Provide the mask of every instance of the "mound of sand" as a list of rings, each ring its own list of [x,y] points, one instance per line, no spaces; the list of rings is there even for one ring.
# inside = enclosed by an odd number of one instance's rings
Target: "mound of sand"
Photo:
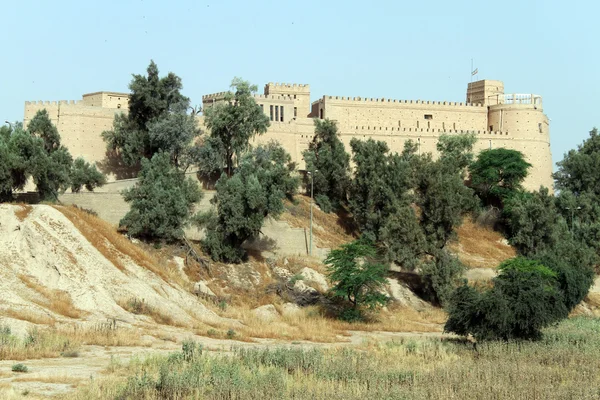
[[[92,244],[59,209],[46,205],[25,206],[6,204],[0,204],[0,290],[3,300],[0,304],[0,315],[13,327],[21,321],[33,323],[78,322],[91,323],[115,319],[127,323],[143,322],[154,323],[149,316],[132,314],[120,306],[134,299],[141,300],[159,314],[168,316],[172,324],[193,327],[199,322],[212,323],[227,323],[236,322],[221,318],[202,304],[197,297],[181,286],[158,275],[155,269],[136,262],[131,256],[123,253],[105,237],[100,238],[104,254],[109,254],[108,259],[98,248],[98,243]]]

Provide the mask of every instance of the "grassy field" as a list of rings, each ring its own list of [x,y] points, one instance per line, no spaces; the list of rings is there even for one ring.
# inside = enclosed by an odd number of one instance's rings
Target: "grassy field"
[[[190,342],[184,344],[183,351],[166,357],[157,357],[108,368],[106,377],[78,390],[70,399],[193,399],[398,399],[600,399],[600,319],[577,317],[545,331],[544,339],[538,342],[479,344],[477,351],[470,343],[456,340],[412,339],[383,343],[367,343],[357,348],[317,349],[285,348],[259,349],[234,349],[229,356],[203,354],[201,348]]]

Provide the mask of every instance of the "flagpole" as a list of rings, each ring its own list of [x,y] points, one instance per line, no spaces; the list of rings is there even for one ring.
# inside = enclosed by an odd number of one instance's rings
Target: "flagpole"
[[[470,74],[471,84],[473,81],[473,60],[471,57],[471,67]]]

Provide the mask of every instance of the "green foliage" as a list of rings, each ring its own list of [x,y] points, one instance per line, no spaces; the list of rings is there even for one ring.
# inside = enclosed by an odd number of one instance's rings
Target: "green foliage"
[[[597,264],[597,256],[594,251],[583,243],[578,242],[568,235],[563,235],[562,239],[558,241],[552,248],[546,248],[533,254],[532,258],[538,260],[555,274],[559,289],[562,293],[565,307],[565,313],[564,318],[585,298],[594,282],[595,274],[593,266]]]
[[[516,247],[520,254],[527,256],[537,251],[552,247],[556,244],[559,224],[559,216],[556,210],[554,197],[549,194],[548,189],[542,188],[536,192],[518,192],[506,200],[503,214],[505,218],[509,234],[509,242]]]
[[[242,246],[245,241],[258,235],[265,219],[269,216],[276,216],[284,211],[283,198],[292,197],[298,186],[298,178],[292,175],[295,168],[288,153],[277,142],[271,142],[266,145],[262,145],[250,152],[243,155],[233,176],[229,177],[223,174],[216,184],[216,194],[212,201],[216,206],[216,212],[211,211],[198,216],[195,221],[207,230],[203,246],[215,261],[241,262],[245,259],[246,253]]]
[[[431,301],[443,306],[447,305],[455,288],[460,284],[465,268],[458,258],[450,254],[445,250],[438,250],[432,259],[423,263],[422,266],[421,276],[424,284],[424,291]]]
[[[427,243],[422,229],[414,209],[412,206],[406,205],[401,207],[387,219],[379,234],[380,245],[384,248],[387,262],[395,262],[403,268],[409,270],[415,270],[421,263],[421,256],[427,252]]]
[[[444,134],[439,137],[436,147],[440,154],[440,160],[450,171],[460,173],[462,178],[463,177],[465,170],[472,162],[474,156],[473,151],[473,147],[477,140],[475,133],[468,133],[466,134],[452,135]]]
[[[376,257],[376,250],[370,243],[363,241],[354,241],[330,252],[324,262],[328,270],[328,278],[335,285],[330,289],[333,296],[348,300],[352,305],[352,310],[341,316],[351,320],[359,319],[361,308],[374,309],[387,303],[388,297],[382,293],[386,280],[387,266],[374,261]]]
[[[234,157],[240,160],[244,152],[248,151],[250,140],[256,135],[264,134],[271,123],[251,94],[256,91],[257,87],[239,78],[234,78],[231,85],[232,90],[226,94],[224,100],[204,110],[205,122],[213,141],[207,143],[212,147],[203,154],[210,155],[210,159],[218,157],[212,153],[216,150],[222,151],[218,158],[225,160],[225,169],[227,176],[232,177],[234,167],[233,163]],[[198,162],[205,165],[210,163],[206,160]]]
[[[306,170],[314,174],[313,178],[309,177],[306,185],[310,192],[312,178],[314,197],[317,203],[325,212],[337,208],[342,204],[346,203],[347,192],[350,184],[349,169],[350,156],[346,152],[343,144],[340,139],[335,121],[315,119],[315,135],[307,150],[302,153],[306,164]]]
[[[451,298],[448,309],[449,317],[444,330],[461,335],[471,334],[478,340],[538,339],[541,335],[541,329],[565,317],[567,313],[562,294],[557,284],[555,272],[538,262],[522,258],[516,258],[505,262],[500,267],[500,274],[493,280],[494,286],[482,293],[466,285],[457,289]]]
[[[21,363],[17,363],[19,364],[14,364],[11,369],[13,371],[11,372],[16,372],[25,373],[29,372],[29,370],[27,366]]]
[[[49,115],[46,109],[44,109],[37,112],[35,116],[31,120],[28,125],[27,129],[29,133],[43,140],[44,146],[46,153],[51,153],[61,147],[60,142],[60,136],[56,127],[52,123]]]
[[[590,137],[575,149],[571,150],[564,156],[563,160],[557,163],[558,169],[554,176],[556,188],[562,191],[569,191],[577,195],[586,192],[590,192],[595,196],[600,196],[600,169],[600,136],[598,129],[594,128],[590,133]]]
[[[170,164],[170,155],[166,153],[156,153],[151,160],[143,159],[138,181],[135,186],[123,192],[124,200],[132,205],[130,210],[121,221],[120,225],[126,227],[130,235],[143,238],[174,240],[183,237],[183,228],[188,221],[193,210],[193,205],[201,199],[201,194],[197,184],[187,177],[183,173]]]
[[[227,164],[225,159],[226,151],[221,140],[218,137],[208,136],[203,138],[203,141],[195,147],[195,158],[197,165],[199,174],[203,177],[210,180],[215,180],[219,178]]]
[[[531,164],[525,161],[523,154],[519,151],[501,148],[483,150],[478,156],[476,161],[470,165],[471,186],[484,203],[484,205],[493,205],[499,207],[503,204],[504,200],[522,190],[521,184],[526,177]]]
[[[28,179],[32,178],[34,182],[42,200],[51,201],[57,200],[59,193],[63,192],[70,186],[85,185],[89,191],[104,183],[104,177],[95,168],[86,163],[86,170],[82,170],[79,162],[74,164],[71,155],[65,147],[60,145],[60,136],[56,128],[51,122],[46,109],[37,112],[30,122],[28,131],[24,131],[21,124],[15,124],[15,129],[6,132],[0,136],[0,201],[11,201],[13,191],[23,189]]]
[[[376,242],[380,240],[380,233],[389,218],[401,208],[406,206],[411,202],[408,193],[410,187],[410,179],[409,164],[396,154],[389,154],[388,146],[383,142],[377,142],[371,139],[364,141],[353,139],[350,144],[353,152],[353,160],[355,164],[354,178],[350,188],[349,205],[354,219],[362,234]]]
[[[70,175],[71,191],[78,194],[83,186],[89,191],[93,191],[96,187],[100,187],[106,183],[106,179],[104,175],[98,171],[95,165],[91,165],[82,158],[80,157],[74,161],[71,167]]]
[[[129,114],[116,114],[112,130],[103,132],[102,135],[110,151],[116,151],[126,165],[135,166],[139,164],[143,158],[151,159],[155,153],[162,152],[168,153],[172,164],[185,170],[191,161],[184,161],[186,153],[191,145],[194,138],[200,134],[193,116],[186,113],[189,107],[189,99],[181,94],[182,86],[181,79],[173,73],[161,78],[156,64],[152,60],[147,69],[147,76],[135,74],[129,86],[131,93],[129,99]]]
[[[477,201],[472,190],[464,185],[460,170],[449,168],[441,158],[439,161],[427,163],[422,167],[416,189],[416,203],[421,210],[420,223],[430,249],[443,249],[450,239],[454,237],[454,231],[462,222],[463,216],[469,211],[474,209]]]

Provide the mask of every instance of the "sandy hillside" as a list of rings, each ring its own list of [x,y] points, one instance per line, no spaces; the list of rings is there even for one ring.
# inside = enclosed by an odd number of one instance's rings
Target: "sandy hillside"
[[[142,300],[159,314],[170,318],[173,324],[192,327],[199,322],[217,323],[226,321],[207,308],[190,292],[165,276],[161,277],[159,267],[144,259],[133,261],[135,253],[125,254],[117,248],[129,245],[125,243],[118,246],[99,233],[94,226],[73,214],[69,218],[76,218],[79,229],[65,215],[70,210],[44,205],[27,206],[0,204],[0,290],[3,300],[0,306],[1,322],[16,328],[26,329],[29,323],[95,322],[113,319],[126,323],[152,322],[148,316],[131,314],[119,305],[136,298]],[[80,230],[88,229],[94,232],[96,244],[91,244]]]

